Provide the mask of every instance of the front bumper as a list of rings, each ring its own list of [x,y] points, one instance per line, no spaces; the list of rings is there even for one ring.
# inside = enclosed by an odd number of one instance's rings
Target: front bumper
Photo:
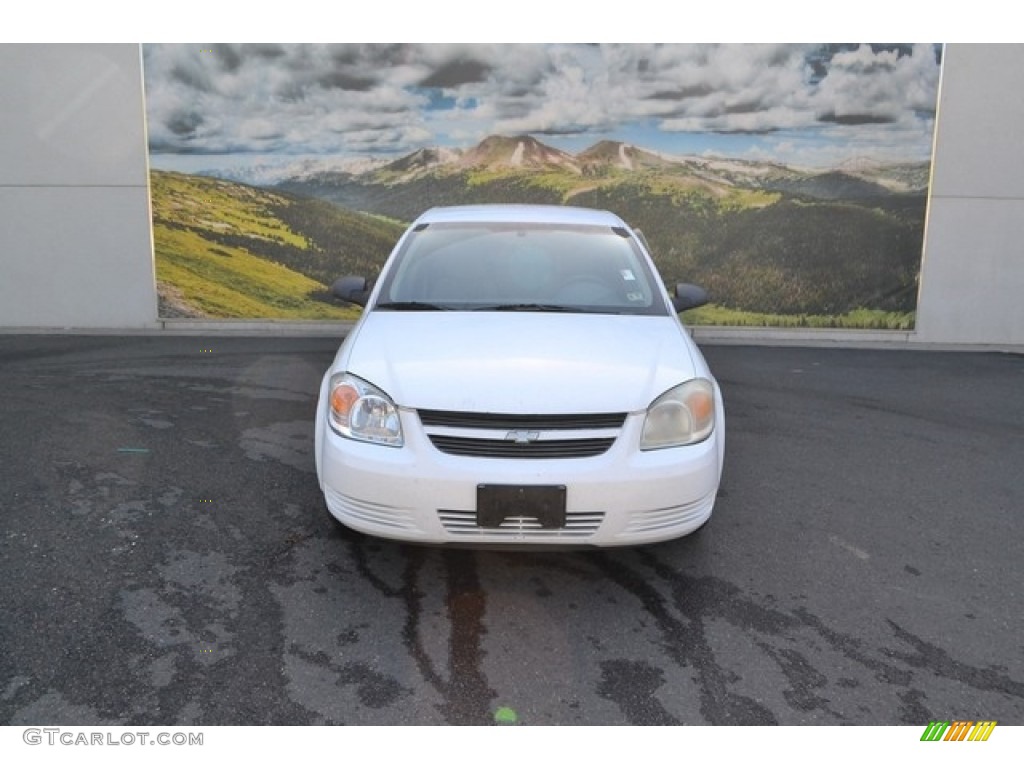
[[[599,456],[563,459],[501,459],[449,455],[436,448],[426,435],[414,411],[401,412],[405,444],[401,449],[347,440],[326,427],[322,430],[317,463],[321,487],[330,513],[347,526],[367,534],[406,541],[441,544],[591,546],[615,546],[645,544],[683,536],[699,528],[712,514],[721,471],[720,420],[710,438],[696,445],[643,452],[637,449],[644,415],[630,414],[612,448]],[[566,485],[566,527],[546,530],[530,515],[506,519],[498,529],[476,526],[476,488],[480,483],[519,485]]]

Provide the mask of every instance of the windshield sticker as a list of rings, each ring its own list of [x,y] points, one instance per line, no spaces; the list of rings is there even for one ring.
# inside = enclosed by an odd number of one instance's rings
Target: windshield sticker
[[[620,273],[624,281],[635,281],[635,277],[632,271],[628,269],[622,269]]]

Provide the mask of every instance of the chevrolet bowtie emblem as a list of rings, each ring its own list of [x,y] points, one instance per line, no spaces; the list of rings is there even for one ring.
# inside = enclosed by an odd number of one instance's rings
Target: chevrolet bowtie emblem
[[[513,442],[517,444],[526,444],[536,441],[539,437],[539,431],[514,430],[507,433],[505,440]]]

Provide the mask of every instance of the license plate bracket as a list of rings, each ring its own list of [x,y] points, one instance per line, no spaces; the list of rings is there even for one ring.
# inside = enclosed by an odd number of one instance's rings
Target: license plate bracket
[[[522,516],[536,518],[543,529],[564,528],[566,523],[566,485],[507,485],[479,484],[477,488],[477,525],[484,528],[498,528],[506,518]]]

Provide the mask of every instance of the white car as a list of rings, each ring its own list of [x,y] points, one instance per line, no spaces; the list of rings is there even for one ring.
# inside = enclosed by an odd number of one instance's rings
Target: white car
[[[370,535],[414,542],[469,545],[592,546],[636,545],[675,538],[695,531],[711,517],[724,457],[724,411],[719,387],[676,312],[708,300],[698,287],[681,283],[671,298],[656,272],[642,238],[612,212],[557,206],[484,205],[429,209],[403,234],[372,289],[365,278],[345,277],[334,283],[335,295],[366,307],[323,379],[314,429],[317,476],[331,515],[347,526]]]

